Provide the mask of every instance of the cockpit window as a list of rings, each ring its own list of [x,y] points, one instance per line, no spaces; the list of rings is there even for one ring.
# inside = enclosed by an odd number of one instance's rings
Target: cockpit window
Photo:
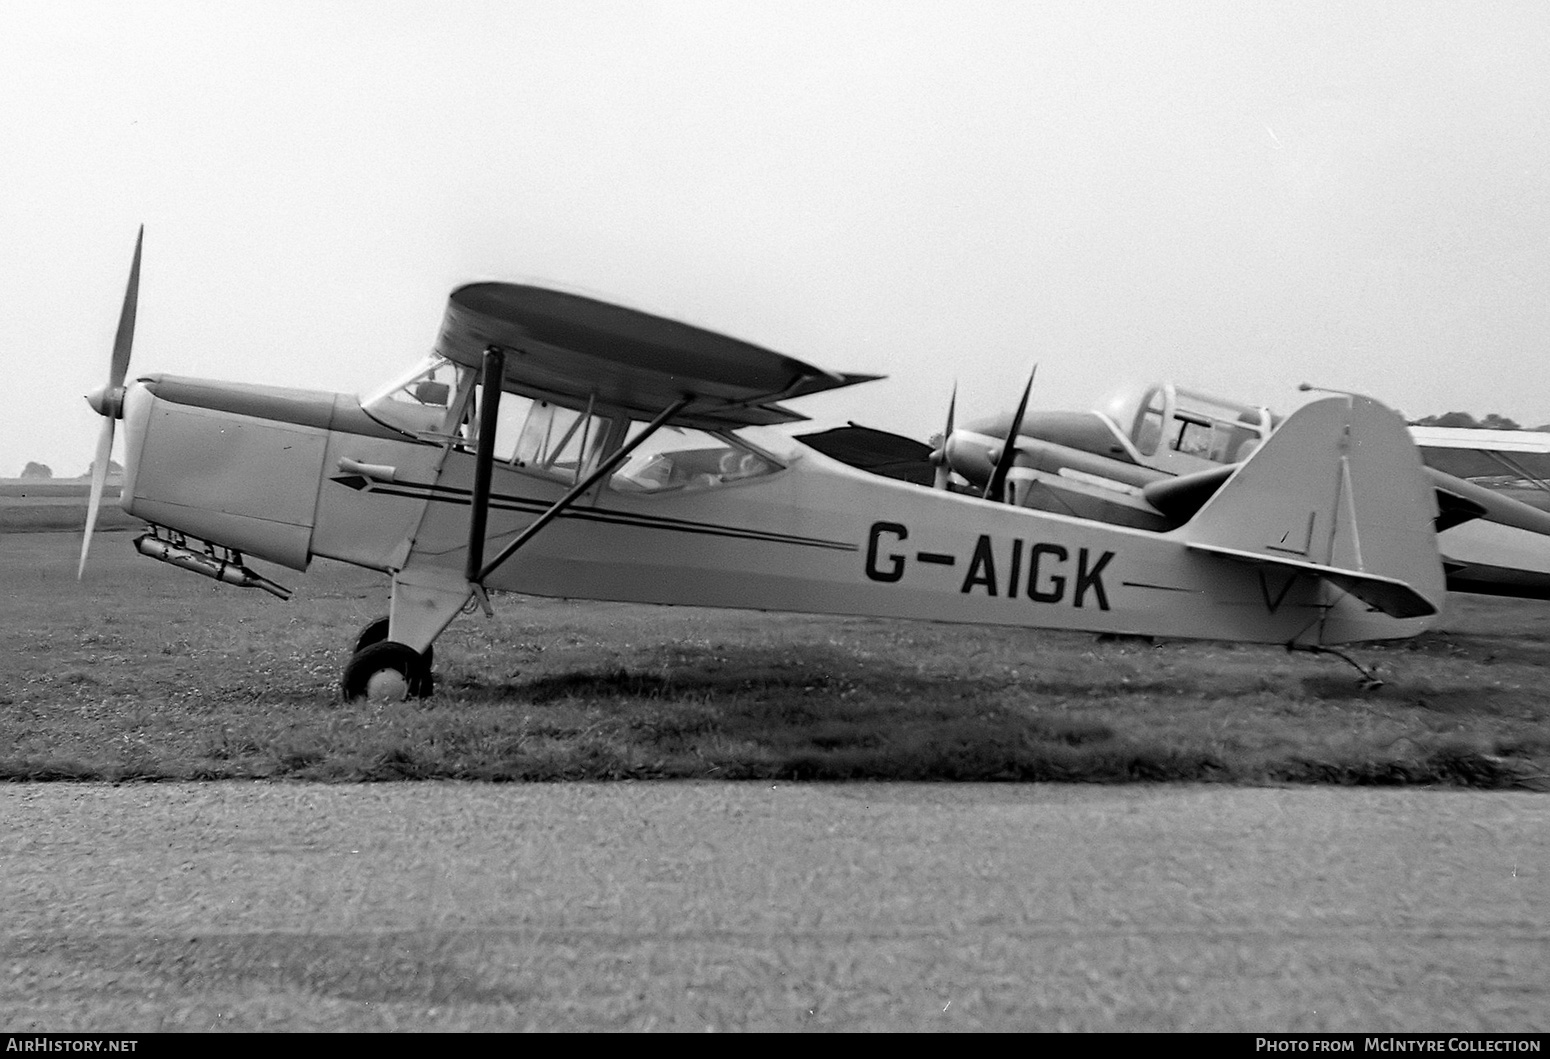
[[[493,455],[496,463],[572,483],[578,482],[594,469],[608,440],[614,420],[509,391],[502,394],[497,415]],[[479,417],[483,408],[483,384],[474,384],[453,439],[456,447],[470,452],[477,451],[479,439]]]
[[[440,356],[432,356],[403,378],[392,383],[385,389],[362,400],[362,407],[375,418],[387,425],[417,436],[427,433],[451,434],[453,415],[473,378],[472,373]]]
[[[1149,392],[1136,420],[1134,442],[1138,450],[1143,454],[1149,456],[1154,455],[1163,434],[1163,421],[1166,414],[1166,394],[1161,387],[1153,389]]]
[[[516,437],[512,463],[554,477],[575,482],[591,471],[607,439],[609,420],[566,407],[538,401],[533,402]]]
[[[612,489],[624,493],[655,493],[673,490],[698,489],[765,476],[783,468],[779,463],[729,434],[714,434],[692,428],[664,427],[638,447],[609,481]],[[632,423],[628,438],[632,438],[645,428],[643,423]]]
[[[1234,463],[1246,459],[1268,434],[1271,426],[1270,418],[1264,410],[1178,388],[1175,421],[1170,432],[1169,445],[1177,451],[1219,463]]]
[[[501,395],[495,431],[494,458],[498,465],[576,484],[592,472],[606,456],[639,435],[647,425],[607,414],[573,408],[507,391]],[[777,460],[731,434],[665,426],[641,444],[609,478],[609,486],[619,492],[636,494],[701,488],[765,476],[784,468]],[[463,451],[474,452],[479,444],[479,419],[483,405],[478,373],[434,355],[409,374],[361,402],[364,409],[380,422],[416,436],[440,439]]]

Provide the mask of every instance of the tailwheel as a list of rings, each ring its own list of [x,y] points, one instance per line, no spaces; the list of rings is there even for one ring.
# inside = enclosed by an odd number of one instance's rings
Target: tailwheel
[[[377,700],[401,701],[410,697],[422,698],[431,694],[434,682],[431,670],[431,653],[429,649],[423,655],[398,642],[382,639],[358,649],[345,666],[341,683],[343,698],[350,701],[366,698]]]

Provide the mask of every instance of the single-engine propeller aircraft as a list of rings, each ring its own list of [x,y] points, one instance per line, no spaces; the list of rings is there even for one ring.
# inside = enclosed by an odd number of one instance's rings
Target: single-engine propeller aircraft
[[[922,476],[935,469],[937,483],[991,496],[1003,488],[1013,504],[1159,532],[1182,528],[1284,420],[1270,411],[1165,383],[1120,393],[1095,411],[1026,411],[983,418],[954,429],[951,409],[942,444],[934,451],[919,445],[912,464],[895,460],[893,474]],[[1550,433],[1415,427],[1410,431],[1422,454],[1427,488],[1435,493],[1440,548],[1449,590],[1550,599]],[[858,465],[845,446],[889,453],[889,446],[854,427],[832,436],[813,441]],[[1003,460],[1014,422],[1019,424],[1012,458]]]
[[[1397,414],[1362,396],[1316,400],[1289,417],[1185,522],[1165,531],[1095,521],[865,473],[769,427],[803,419],[782,402],[875,378],[835,373],[746,342],[609,303],[541,287],[482,281],[453,290],[433,352],[403,378],[368,398],[148,374],[126,382],[141,264],[138,242],[106,387],[87,398],[105,420],[81,558],[83,570],[117,420],[127,436],[121,506],[150,525],[134,544],[142,553],[228,583],[288,594],[245,563],[248,555],[299,571],[321,556],[381,571],[391,579],[389,613],[362,631],[341,677],[344,697],[424,695],[432,688],[432,642],[461,611],[489,605],[490,589],[562,597],[892,617],[1282,644],[1305,647],[1413,636],[1434,620],[1445,594],[1434,529],[1436,506],[1415,447]]]

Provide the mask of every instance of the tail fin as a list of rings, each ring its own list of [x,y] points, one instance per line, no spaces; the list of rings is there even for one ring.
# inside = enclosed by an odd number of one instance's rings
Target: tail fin
[[[1328,397],[1298,409],[1178,532],[1188,549],[1317,574],[1392,617],[1405,618],[1437,614],[1446,590],[1435,534],[1436,491],[1425,474],[1416,448],[1398,414],[1366,397]]]

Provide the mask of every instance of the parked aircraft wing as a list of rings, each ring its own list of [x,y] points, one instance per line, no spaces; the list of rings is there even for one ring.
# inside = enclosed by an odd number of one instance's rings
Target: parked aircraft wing
[[[1181,524],[1194,516],[1236,470],[1238,465],[1225,465],[1152,481],[1142,488],[1142,496],[1163,514]]]
[[[692,400],[672,421],[713,428],[798,421],[807,418],[777,402],[871,380],[880,376],[835,373],[758,346],[683,323],[569,293],[532,286],[489,282],[460,287],[451,294],[436,348],[445,357],[471,367],[480,367],[484,351],[492,345],[508,351],[503,388],[542,398],[583,405],[590,400],[648,419],[687,396]]]
[[[1410,431],[1427,465],[1458,478],[1496,481],[1505,484],[1523,484],[1546,490],[1550,481],[1550,432],[1431,427],[1411,427]]]
[[[1410,432],[1417,445],[1424,449],[1441,448],[1518,453],[1550,453],[1550,432],[1530,430],[1508,430],[1473,428],[1411,426]]]
[[[1436,494],[1400,417],[1382,405],[1363,397],[1332,397],[1311,403],[1296,412],[1241,466],[1188,523],[1176,531],[1190,550],[1317,575],[1390,615],[1403,618],[1436,614],[1445,593],[1444,575],[1436,544]]]

